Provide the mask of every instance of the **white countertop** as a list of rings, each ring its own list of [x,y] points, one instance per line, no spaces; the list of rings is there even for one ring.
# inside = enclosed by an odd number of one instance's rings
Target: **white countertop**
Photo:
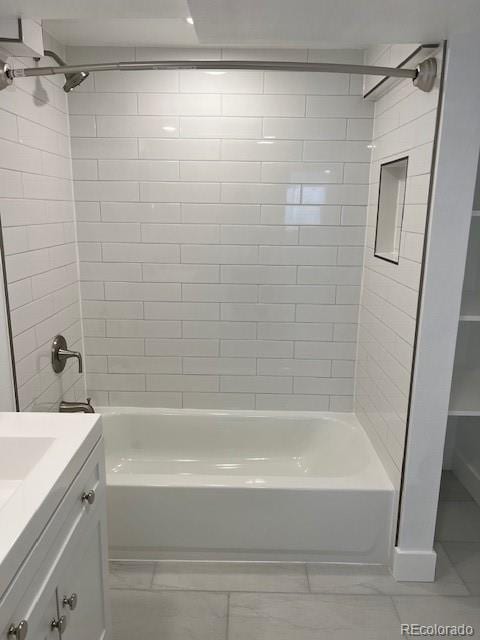
[[[52,515],[76,475],[101,435],[101,422],[99,414],[19,413],[0,413],[0,598]]]

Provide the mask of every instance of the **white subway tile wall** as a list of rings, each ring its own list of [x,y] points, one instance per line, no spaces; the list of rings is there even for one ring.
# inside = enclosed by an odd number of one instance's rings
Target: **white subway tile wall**
[[[75,239],[75,224],[67,100],[62,88],[62,77],[22,80],[0,93],[0,218],[2,224],[19,401],[20,410],[55,411],[60,399],[85,399],[85,380],[77,372],[76,363],[70,361],[62,374],[54,373],[50,361],[51,342],[55,334],[62,332],[71,348],[83,351],[80,311],[79,277]],[[26,66],[27,59],[13,59],[14,67]],[[51,59],[44,59],[41,64],[52,63]],[[51,43],[50,48],[59,47],[58,43]]]
[[[409,81],[403,81],[375,103],[366,241],[361,298],[355,396],[355,412],[371,437],[397,488],[400,481],[406,431],[409,389],[413,365],[413,352],[427,211],[428,196],[439,92],[439,82],[431,93],[426,93],[416,90]],[[408,172],[399,265],[374,257],[374,248],[380,168],[381,163],[408,156]],[[408,48],[400,47],[377,47],[367,52],[366,61],[373,64],[384,64],[405,57]]]
[[[373,105],[363,102],[359,79],[345,75],[246,71],[208,72],[196,71],[116,72],[93,76],[69,96],[89,393],[104,404],[214,408],[352,410],[353,370],[365,228]],[[238,52],[225,50],[190,52],[133,49],[121,52],[126,59],[202,56],[209,58],[238,57]],[[325,59],[325,54],[314,52],[242,52],[241,57],[273,56],[279,59]],[[70,62],[102,57],[99,50],[76,48],[68,51]],[[362,52],[331,52],[331,60],[361,62]]]

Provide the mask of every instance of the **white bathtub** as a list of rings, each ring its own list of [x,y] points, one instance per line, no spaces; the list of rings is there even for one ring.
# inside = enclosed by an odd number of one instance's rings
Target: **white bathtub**
[[[392,534],[394,489],[367,436],[354,415],[341,413],[178,410],[174,409],[104,408],[102,412],[106,443],[110,550],[113,558],[200,558],[269,560],[278,559],[387,563]]]

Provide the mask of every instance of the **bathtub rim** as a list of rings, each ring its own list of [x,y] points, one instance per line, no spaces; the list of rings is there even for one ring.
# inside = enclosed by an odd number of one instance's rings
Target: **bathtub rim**
[[[207,409],[168,407],[147,407],[125,406],[96,406],[96,413],[101,415],[118,414],[126,415],[135,413],[146,414],[175,415],[181,416],[196,415],[201,415],[206,416],[210,415],[221,416],[258,417],[275,418],[286,417],[290,419],[301,418],[331,418],[338,415],[342,420],[351,421],[357,425],[361,425],[355,413],[351,412],[327,411],[304,411],[249,409]]]
[[[362,471],[354,475],[324,476],[265,476],[266,480],[259,483],[252,483],[248,476],[240,476],[195,474],[185,477],[174,474],[113,473],[107,469],[107,483],[111,486],[189,488],[193,490],[197,488],[253,490],[332,491],[340,491],[359,492],[363,491],[394,492],[394,486],[366,431],[353,412],[273,411],[178,408],[117,407],[97,407],[98,414],[112,417],[116,415],[202,416],[253,418],[274,418],[293,421],[300,419],[335,421],[357,429],[365,440],[368,456],[368,464]]]

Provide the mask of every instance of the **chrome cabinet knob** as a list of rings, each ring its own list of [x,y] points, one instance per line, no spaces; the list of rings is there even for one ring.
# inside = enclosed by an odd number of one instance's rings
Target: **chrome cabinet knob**
[[[93,489],[83,493],[81,497],[82,502],[87,503],[90,505],[94,503],[95,499],[95,492]]]
[[[67,618],[64,614],[57,619],[54,618],[51,622],[51,626],[50,624],[52,630],[57,629],[62,635],[65,630],[66,630],[67,624]]]
[[[78,601],[78,596],[76,593],[72,593],[69,597],[65,596],[63,598],[62,603],[64,608],[67,607],[72,611],[77,607]]]
[[[28,624],[26,620],[22,620],[18,625],[11,624],[8,630],[8,637],[16,638],[14,640],[25,640],[28,632]]]

